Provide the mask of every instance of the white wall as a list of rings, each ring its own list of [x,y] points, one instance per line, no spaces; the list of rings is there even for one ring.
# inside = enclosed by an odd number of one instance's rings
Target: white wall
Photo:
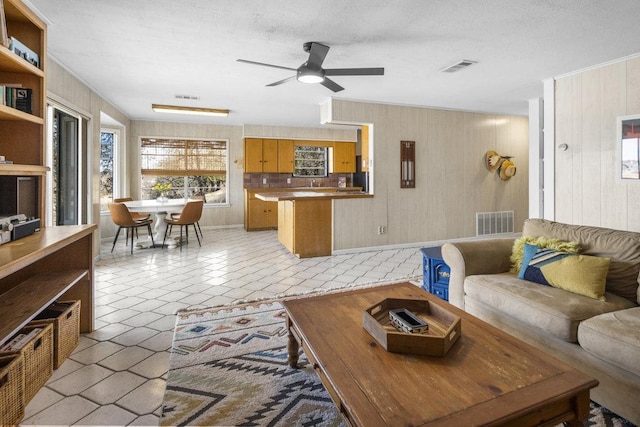
[[[555,219],[560,222],[607,227],[640,232],[640,183],[623,183],[615,180],[617,137],[616,120],[618,116],[640,114],[640,56],[556,79],[555,87]],[[557,149],[560,144],[567,144],[568,148],[565,152]]]

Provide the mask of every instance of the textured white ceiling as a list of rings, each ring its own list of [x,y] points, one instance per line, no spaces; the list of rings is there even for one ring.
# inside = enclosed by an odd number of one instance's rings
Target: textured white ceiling
[[[543,96],[541,80],[640,52],[640,1],[636,0],[348,0],[235,0],[29,0],[49,24],[48,39],[50,55],[132,119],[204,122],[222,124],[255,124],[318,127],[320,118],[320,103],[330,97],[466,110],[527,115],[527,100]],[[296,68],[308,58],[301,45],[308,41],[320,42],[331,47],[324,63],[324,68],[385,67],[385,76],[348,76],[332,78],[346,90],[335,94],[324,87],[292,81],[276,87],[264,86],[294,74],[289,71],[235,62],[239,58]],[[151,112],[151,103],[186,105],[231,109],[229,118],[191,118]],[[439,73],[440,69],[463,59],[478,61],[474,66],[454,74]],[[200,96],[199,101],[175,100],[177,94]]]

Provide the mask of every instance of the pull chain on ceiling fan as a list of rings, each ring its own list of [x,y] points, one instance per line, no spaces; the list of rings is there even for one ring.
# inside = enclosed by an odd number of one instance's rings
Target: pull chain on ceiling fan
[[[321,67],[330,48],[328,46],[315,42],[306,42],[303,46],[304,50],[309,53],[308,60],[297,68],[293,68],[259,62],[241,59],[236,61],[250,64],[295,71],[296,75],[288,77],[284,79],[267,85],[268,86],[276,86],[295,79],[305,83],[319,83],[326,87],[334,92],[338,92],[345,89],[326,76],[354,76],[377,75],[384,75],[384,68],[380,67],[376,68],[349,68],[327,69]]]

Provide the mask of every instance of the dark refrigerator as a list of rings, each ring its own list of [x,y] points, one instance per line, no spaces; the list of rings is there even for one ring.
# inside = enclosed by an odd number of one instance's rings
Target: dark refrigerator
[[[352,187],[362,187],[364,192],[369,192],[369,172],[362,172],[362,159],[361,155],[356,155],[356,171],[353,175],[352,182]]]

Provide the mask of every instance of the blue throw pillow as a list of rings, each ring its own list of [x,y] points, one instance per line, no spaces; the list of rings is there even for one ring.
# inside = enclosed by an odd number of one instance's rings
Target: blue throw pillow
[[[544,248],[538,248],[537,246],[525,243],[522,266],[518,274],[518,278],[536,283],[559,288],[603,301],[610,259],[591,256],[571,254]]]

